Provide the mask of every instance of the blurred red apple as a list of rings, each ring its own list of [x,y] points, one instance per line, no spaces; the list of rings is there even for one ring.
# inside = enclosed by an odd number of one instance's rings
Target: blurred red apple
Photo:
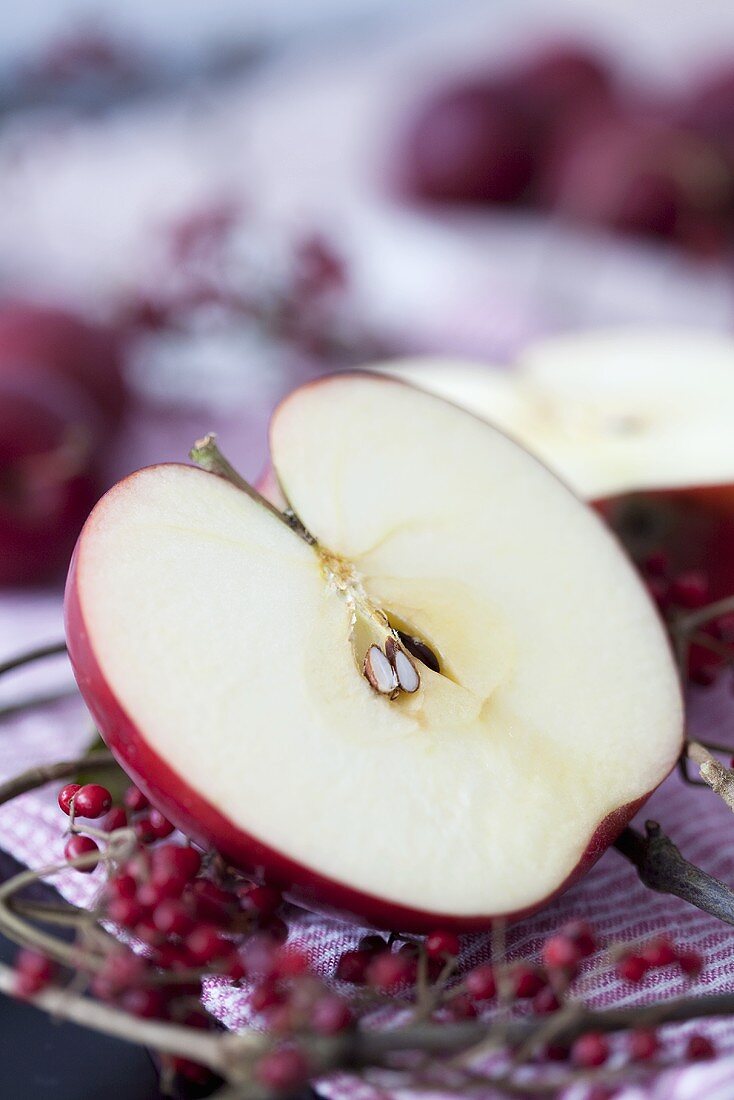
[[[612,75],[605,61],[588,48],[573,42],[556,42],[548,44],[515,65],[509,79],[520,101],[548,124],[553,124],[567,114],[612,99],[614,92]]]
[[[114,329],[94,324],[66,310],[19,299],[0,303],[0,378],[21,377],[27,386],[37,379],[41,386],[59,392],[64,389],[67,394],[72,385],[76,387],[75,413],[84,394],[91,403],[90,416],[96,412],[105,428],[118,423],[128,400],[123,375],[120,337]]]
[[[708,249],[728,227],[734,203],[734,178],[730,165],[720,149],[702,135],[657,117],[615,112],[603,114],[594,113],[582,123],[565,130],[549,157],[540,188],[543,201],[560,213],[575,220],[599,224],[621,232],[676,239],[694,246],[702,244]]]
[[[37,582],[51,578],[67,563],[80,528],[99,495],[91,437],[82,424],[73,425],[54,409],[52,400],[45,400],[38,391],[35,396],[12,390],[0,374],[0,586]]]
[[[401,155],[404,186],[408,193],[423,200],[451,203],[516,203],[524,198],[533,179],[536,165],[537,134],[535,124],[530,114],[510,91],[498,81],[474,79],[445,88],[426,103],[413,120],[405,137]]]

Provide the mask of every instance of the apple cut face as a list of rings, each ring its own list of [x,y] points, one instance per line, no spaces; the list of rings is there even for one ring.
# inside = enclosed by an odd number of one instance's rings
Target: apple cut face
[[[500,427],[543,461],[585,499],[598,499],[634,490],[722,484],[734,480],[734,340],[729,336],[700,330],[628,327],[547,337],[526,348],[511,371],[453,360],[431,359],[388,362],[377,368],[459,404]]]
[[[434,397],[389,379],[366,375],[336,376],[296,390],[277,410],[271,428],[271,459],[284,497],[314,541],[301,538],[266,505],[212,474],[173,464],[144,470],[119,483],[97,506],[81,537],[67,588],[68,641],[79,684],[106,740],[150,796],[180,827],[245,869],[255,868],[308,904],[382,926],[425,931],[440,922],[467,929],[536,908],[592,863],[677,759],[682,737],[682,707],[677,677],[662,626],[628,560],[601,522],[538,462],[491,426]],[[418,674],[418,689],[381,693],[365,677],[362,663],[371,647],[400,652]]]

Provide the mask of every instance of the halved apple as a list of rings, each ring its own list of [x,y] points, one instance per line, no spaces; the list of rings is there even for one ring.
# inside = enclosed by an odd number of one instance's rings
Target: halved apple
[[[417,360],[386,364],[380,369],[444,397],[490,420],[519,440],[588,500],[636,490],[734,481],[734,340],[729,336],[691,329],[655,329],[632,326],[545,338],[527,347],[512,370],[444,360]]]
[[[468,929],[533,910],[571,882],[596,859],[676,761],[682,742],[682,708],[678,681],[662,625],[628,560],[601,521],[543,466],[493,427],[439,399],[377,375],[334,376],[296,390],[277,410],[271,428],[272,461],[283,495],[303,526],[293,526],[271,505],[218,476],[184,465],[161,465],[132,474],[103,497],[82,533],[70,572],[66,600],[68,645],[80,688],[109,745],[138,783],[176,824],[232,861],[289,889],[301,903],[384,927],[421,931],[438,924]]]

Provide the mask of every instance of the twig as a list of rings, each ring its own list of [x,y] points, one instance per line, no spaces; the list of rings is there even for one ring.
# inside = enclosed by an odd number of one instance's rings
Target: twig
[[[37,765],[18,776],[0,785],[0,805],[22,794],[41,786],[50,781],[62,779],[72,776],[80,769],[91,764],[102,767],[114,766],[116,762],[111,753],[106,751],[95,752],[93,756],[87,755],[70,760],[48,765]]]
[[[19,668],[43,659],[65,653],[67,649],[65,640],[34,648],[4,662],[0,663],[0,677]]]
[[[734,772],[718,761],[706,747],[697,741],[689,741],[686,750],[688,758],[698,765],[701,777],[708,786],[722,799],[732,812],[734,812]]]
[[[677,847],[663,832],[657,822],[647,821],[645,836],[630,827],[625,828],[615,842],[615,848],[636,867],[640,878],[644,885],[655,891],[674,895],[730,925],[734,925],[734,890],[684,858]]]
[[[264,1039],[253,1034],[223,1035],[208,1034],[199,1029],[150,1020],[143,1020],[95,1000],[69,994],[68,990],[57,987],[50,987],[30,998],[31,1002],[57,1018],[74,1022],[98,1032],[154,1048],[161,1052],[192,1059],[223,1075],[231,1075],[244,1054],[263,1047]],[[12,996],[15,986],[14,971],[0,963],[0,991]]]

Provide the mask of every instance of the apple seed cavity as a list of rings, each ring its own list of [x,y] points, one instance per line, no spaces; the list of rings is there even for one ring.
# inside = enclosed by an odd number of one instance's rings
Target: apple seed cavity
[[[381,694],[393,696],[399,689],[398,676],[388,658],[378,645],[372,644],[368,649],[364,659],[363,670],[364,675],[374,690]]]

